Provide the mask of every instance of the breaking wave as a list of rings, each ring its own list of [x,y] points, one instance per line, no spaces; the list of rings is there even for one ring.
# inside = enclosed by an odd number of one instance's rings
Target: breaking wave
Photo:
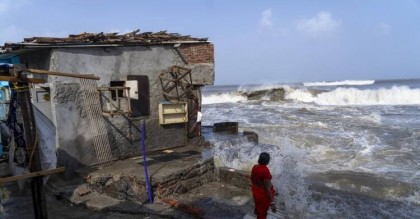
[[[306,86],[333,86],[352,85],[370,85],[375,83],[375,81],[373,80],[344,80],[344,81],[326,82],[325,81],[319,82],[304,82],[303,85]]]
[[[406,86],[395,86],[388,89],[383,88],[376,90],[362,90],[354,88],[338,88],[329,92],[323,92],[316,95],[306,90],[292,90],[286,94],[286,99],[299,101],[302,102],[313,102],[320,105],[411,105],[420,104],[420,89],[411,89]]]
[[[238,94],[239,93],[233,92],[229,92],[231,93],[222,93],[206,95],[203,95],[203,99],[202,104],[207,104],[226,103],[235,103],[245,101],[248,99],[246,97]]]
[[[283,87],[269,87],[245,91],[246,90],[239,90],[225,93],[209,94],[203,96],[203,104],[229,103],[233,103],[251,101],[273,101],[277,102],[286,101],[296,101],[306,103],[314,103],[320,105],[415,105],[420,104],[420,88],[410,88],[407,86],[394,86],[390,88],[370,89],[360,89],[348,87],[340,87],[330,91],[318,89],[313,89],[306,87],[299,88],[295,87],[281,86]]]

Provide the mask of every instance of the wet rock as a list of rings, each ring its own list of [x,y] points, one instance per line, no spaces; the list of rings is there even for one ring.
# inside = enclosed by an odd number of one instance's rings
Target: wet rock
[[[284,88],[275,88],[271,89],[265,90],[260,90],[245,92],[243,92],[239,93],[247,97],[248,100],[260,100],[268,98],[271,101],[280,101],[284,100],[285,92]]]
[[[258,134],[252,131],[243,131],[243,135],[246,136],[249,141],[256,143],[258,143]]]

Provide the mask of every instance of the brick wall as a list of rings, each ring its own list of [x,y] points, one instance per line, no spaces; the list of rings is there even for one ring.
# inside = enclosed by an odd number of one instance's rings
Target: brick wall
[[[214,63],[214,48],[213,44],[209,43],[205,43],[207,44],[181,44],[180,49],[181,52],[184,57],[188,63],[192,64],[199,63]]]

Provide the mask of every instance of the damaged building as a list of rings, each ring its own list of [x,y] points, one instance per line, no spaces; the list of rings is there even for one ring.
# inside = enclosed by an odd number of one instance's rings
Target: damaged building
[[[39,144],[44,161],[44,169],[60,166],[66,167],[66,176],[70,177],[76,168],[104,163],[137,155],[141,152],[141,123],[145,124],[145,143],[147,151],[159,150],[187,145],[190,141],[200,139],[201,103],[201,87],[214,84],[214,45],[206,39],[180,35],[163,31],[154,33],[134,31],[123,35],[115,33],[83,33],[62,38],[42,37],[25,38],[22,43],[8,43],[3,46],[0,58],[5,59],[12,57],[17,58],[20,68],[27,69],[28,77],[42,80],[46,83],[31,84],[31,94]],[[66,73],[75,77],[67,77],[47,72]]]

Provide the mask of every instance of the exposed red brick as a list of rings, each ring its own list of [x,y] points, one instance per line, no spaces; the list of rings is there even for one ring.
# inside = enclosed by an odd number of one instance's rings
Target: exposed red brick
[[[209,43],[205,43],[207,44],[181,44],[180,49],[181,52],[184,57],[188,63],[193,63],[191,64],[198,63],[214,63],[214,48],[213,44]]]

